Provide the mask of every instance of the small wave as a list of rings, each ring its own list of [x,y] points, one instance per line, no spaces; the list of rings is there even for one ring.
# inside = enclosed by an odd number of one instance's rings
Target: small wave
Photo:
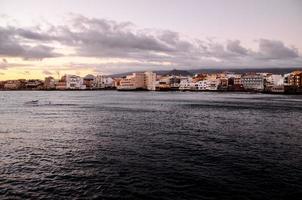
[[[77,104],[69,103],[60,103],[44,102],[33,102],[29,101],[31,102],[25,102],[24,105],[29,106],[37,107],[48,106],[56,106],[54,107],[59,106],[77,106]]]

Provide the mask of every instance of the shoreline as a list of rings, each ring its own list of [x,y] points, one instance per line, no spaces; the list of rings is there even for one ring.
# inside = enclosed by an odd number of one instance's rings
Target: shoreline
[[[278,92],[257,91],[243,91],[245,90],[238,91],[218,90],[127,90],[107,89],[88,89],[84,90],[76,89],[56,90],[34,90],[24,89],[22,90],[0,90],[0,94],[2,92],[16,92],[20,91],[27,92],[34,92],[32,91],[41,92],[62,92],[79,91],[83,92],[94,91],[114,91],[123,93],[132,92],[137,92],[135,93],[141,92],[145,93],[146,92],[156,92],[160,93],[171,92],[192,93],[232,93],[259,94],[263,94],[282,95],[302,95],[302,92],[282,92],[276,93]]]

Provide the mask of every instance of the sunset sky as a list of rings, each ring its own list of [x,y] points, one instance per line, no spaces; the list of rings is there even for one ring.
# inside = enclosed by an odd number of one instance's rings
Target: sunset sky
[[[89,73],[96,74],[112,74],[131,71],[152,70],[216,68],[279,67],[302,67],[302,28],[301,24],[302,16],[302,1],[298,0],[219,0],[73,0],[0,0],[0,80],[20,78],[42,78],[46,76],[52,76],[57,77],[66,73],[70,74],[85,75]]]

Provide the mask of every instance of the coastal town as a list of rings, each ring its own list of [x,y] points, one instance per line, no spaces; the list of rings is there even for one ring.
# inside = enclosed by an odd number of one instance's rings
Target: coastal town
[[[51,77],[47,77],[43,80],[28,80],[22,79],[14,80],[0,81],[0,90],[107,90],[130,91],[136,91],[140,90],[151,91],[213,91],[252,92],[274,93],[281,94],[302,94],[302,71],[295,71],[285,74],[259,73],[248,73],[242,74],[230,72],[212,73],[207,73],[191,74],[190,72],[182,70],[173,70],[161,75],[160,75],[150,71],[133,73],[122,77],[114,77],[102,75],[94,75],[90,74],[83,77],[67,74],[58,79]]]

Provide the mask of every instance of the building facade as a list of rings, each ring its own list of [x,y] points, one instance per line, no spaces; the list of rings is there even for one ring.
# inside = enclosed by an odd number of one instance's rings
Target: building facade
[[[151,90],[152,91],[156,90],[156,73],[150,72],[151,71],[143,73],[145,74],[145,86],[147,90]]]
[[[244,89],[248,90],[263,91],[264,89],[264,76],[261,74],[247,74],[242,76],[241,81],[244,88]]]
[[[147,72],[143,73],[134,73],[131,75],[129,75],[119,81],[119,85],[117,87],[118,90],[155,90],[156,86],[156,74],[152,72]]]
[[[59,81],[55,83],[56,86],[54,87],[58,90],[82,90],[86,89],[86,87],[83,83],[83,79],[79,76],[73,75],[64,75]]]
[[[48,90],[52,90],[56,88],[56,82],[54,78],[52,77],[46,77],[44,81],[44,89]]]
[[[95,88],[98,89],[113,88],[115,87],[115,83],[114,79],[113,79],[110,77],[102,75],[97,75],[95,79]]]

